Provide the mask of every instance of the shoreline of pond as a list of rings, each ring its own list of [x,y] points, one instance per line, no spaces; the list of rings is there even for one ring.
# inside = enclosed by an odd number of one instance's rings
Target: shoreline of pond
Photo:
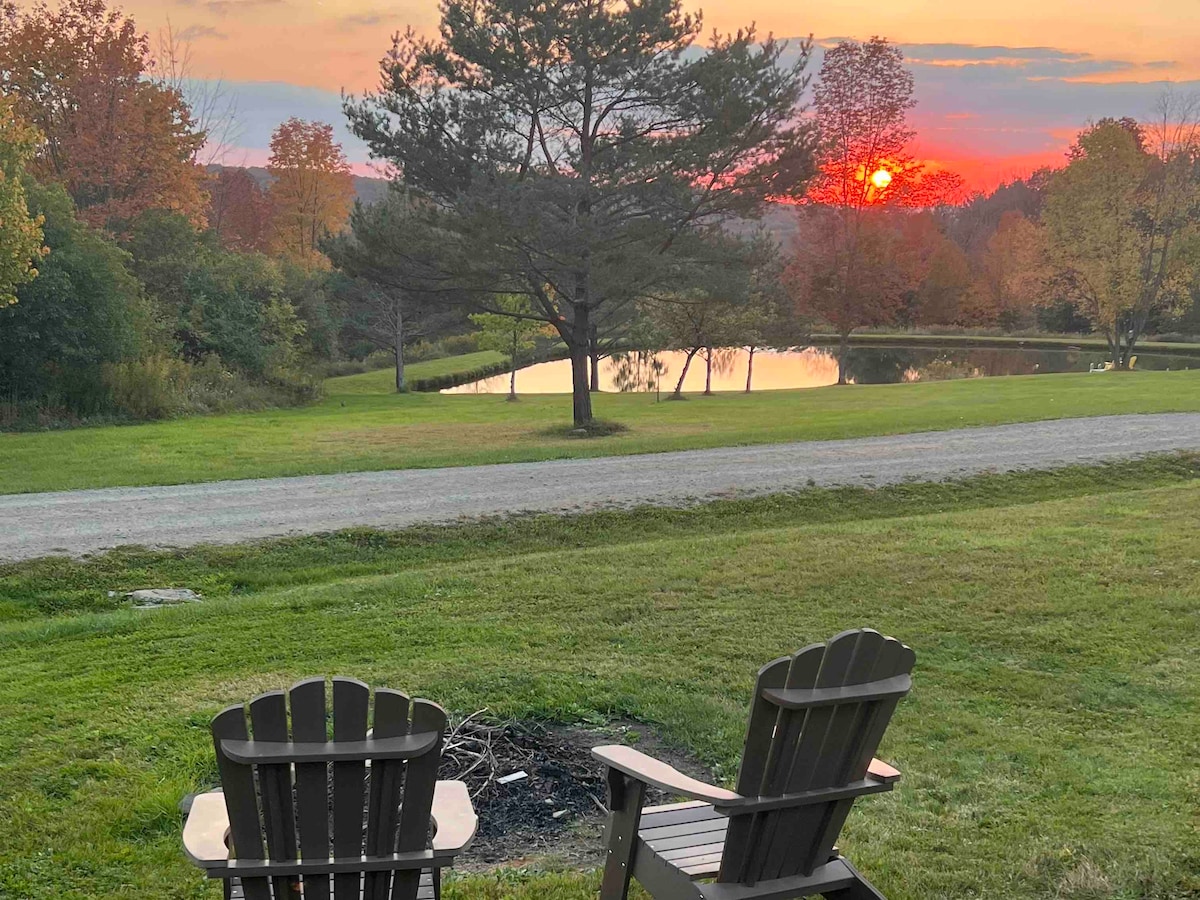
[[[844,368],[851,383],[876,384],[1074,372],[1102,371],[1108,348],[1094,342],[997,340],[892,341],[872,334],[850,344]],[[711,374],[703,352],[691,355],[679,350],[643,351],[631,350],[612,354],[601,361],[601,392],[673,393],[685,367],[684,393],[710,390],[723,392],[747,389],[749,352],[746,347],[715,348]],[[838,346],[819,337],[799,348],[754,350],[753,385],[757,390],[800,389],[828,386],[838,381]],[[569,363],[561,359],[538,361],[517,369],[517,393],[558,394],[570,391]],[[1138,355],[1141,369],[1190,369],[1199,364],[1200,355],[1163,350],[1164,343],[1145,345]],[[497,372],[442,390],[447,394],[494,394],[508,391],[508,375]]]

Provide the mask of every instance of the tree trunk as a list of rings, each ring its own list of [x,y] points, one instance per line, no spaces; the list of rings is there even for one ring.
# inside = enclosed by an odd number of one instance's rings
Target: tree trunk
[[[568,348],[572,367],[573,421],[576,428],[585,428],[590,426],[593,420],[589,375],[589,310],[582,304],[576,303],[573,310],[574,319]]]
[[[1113,369],[1117,369],[1121,367],[1121,337],[1120,326],[1119,322],[1113,325],[1111,331],[1107,331],[1105,336],[1109,346],[1111,360]]]
[[[1126,370],[1130,368],[1135,347],[1145,328],[1148,315],[1135,313],[1126,336],[1126,344],[1122,360],[1121,368]]]
[[[517,369],[518,335],[514,326],[512,349],[511,347],[510,364],[511,369],[510,378],[510,390],[508,400],[513,401],[517,400],[517,396],[515,388],[515,384]]]
[[[393,349],[395,364],[395,384],[397,393],[406,391],[406,382],[403,341],[404,337],[403,326],[403,318],[399,298],[393,298],[394,320]]]
[[[704,396],[712,396],[711,382],[712,378],[713,356],[713,348],[708,346],[705,350],[706,364],[706,375]]]
[[[595,326],[591,326],[589,333],[590,386],[591,392],[598,392],[600,389],[600,380],[599,371],[600,355]]]
[[[682,393],[683,385],[691,363],[699,348],[689,349],[686,356],[685,362],[673,393],[673,399],[682,399]]]
[[[840,334],[838,358],[838,385],[843,385],[848,384],[846,374],[849,350],[848,332],[844,332]]]
[[[745,392],[750,394],[752,382],[753,360],[756,349],[753,345],[748,348],[748,365]]]
[[[1127,336],[1126,344],[1122,358],[1122,363],[1121,368],[1127,370],[1131,367],[1134,350],[1139,336],[1136,332],[1131,331]]]

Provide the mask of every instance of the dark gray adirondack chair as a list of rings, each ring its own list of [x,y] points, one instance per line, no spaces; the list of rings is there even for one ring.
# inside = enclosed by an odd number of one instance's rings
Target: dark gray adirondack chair
[[[231,706],[213,718],[212,732],[223,790],[194,797],[182,837],[187,855],[211,877],[225,880],[225,897],[253,900],[411,900],[440,897],[440,872],[474,837],[477,821],[464,783],[436,780],[447,716],[436,704],[381,687],[374,692],[373,730],[368,734],[369,687],[355,679],[333,678],[332,741],[327,730],[325,678],[300,681],[289,690],[266,693],[249,702],[250,733],[244,706]]]
[[[901,774],[873,757],[900,698],[909,691],[915,655],[908,647],[871,629],[857,629],[776,660],[760,670],[754,693],[736,792],[695,780],[627,746],[605,746],[592,752],[607,765],[611,815],[606,835],[608,849],[600,900],[624,900],[632,876],[659,900],[780,900],[818,895],[835,900],[885,900],[837,850],[834,843],[856,797],[889,790]],[[692,801],[642,809],[647,784]]]

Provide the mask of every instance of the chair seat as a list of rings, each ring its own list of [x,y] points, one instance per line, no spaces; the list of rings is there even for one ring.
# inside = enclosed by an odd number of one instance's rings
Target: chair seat
[[[429,871],[424,871],[421,877],[417,900],[434,900],[435,895],[432,876]],[[240,879],[231,879],[230,900],[244,900],[244,894]],[[332,890],[329,896],[333,896]]]
[[[693,880],[716,877],[721,863],[729,818],[715,811],[711,804],[700,802],[685,802],[647,808],[642,811],[639,829],[639,853],[644,848],[682,872]]]

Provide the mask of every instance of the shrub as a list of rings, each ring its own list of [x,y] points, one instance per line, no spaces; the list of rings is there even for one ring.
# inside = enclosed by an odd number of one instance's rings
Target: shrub
[[[16,290],[19,303],[0,309],[0,395],[10,395],[25,408],[67,407],[80,417],[101,412],[108,399],[98,378],[102,365],[140,356],[152,330],[152,315],[133,276],[127,271],[127,255],[105,234],[78,221],[69,198],[60,186],[43,186],[28,180],[26,186],[31,210],[45,217],[44,234],[51,252],[39,265],[39,276]]]
[[[110,393],[112,405],[118,410],[136,419],[156,419],[169,417],[181,411],[185,404],[193,367],[181,360],[162,353],[147,358],[110,364],[104,367],[103,379]]]
[[[162,354],[139,360],[110,365],[105,369],[104,379],[110,393],[112,406],[125,416],[135,419],[157,419],[183,415],[246,410],[257,410],[309,402],[320,396],[320,380],[303,372],[278,371],[265,381],[254,381],[224,366],[217,355],[210,355],[198,364],[190,364],[176,358]]]
[[[375,350],[364,358],[333,361],[327,364],[325,368],[325,377],[335,377],[360,374],[370,371],[393,367],[394,359],[392,352],[385,350]]]
[[[406,350],[406,359],[411,362],[421,362],[461,355],[475,352],[480,349],[476,333],[467,334],[451,335],[431,341],[422,339],[415,342]]]

